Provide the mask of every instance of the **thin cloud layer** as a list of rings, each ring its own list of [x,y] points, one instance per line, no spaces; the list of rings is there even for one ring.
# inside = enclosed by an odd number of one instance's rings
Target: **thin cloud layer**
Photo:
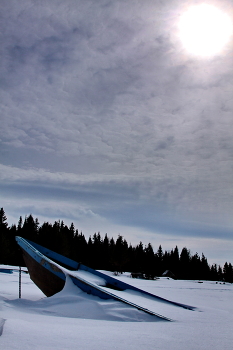
[[[40,2],[25,0],[16,3],[10,0],[1,2],[2,22],[0,83],[1,109],[1,160],[0,173],[2,188],[2,207],[10,197],[19,204],[23,192],[27,200],[21,208],[34,208],[36,214],[41,206],[38,201],[38,195],[46,204],[56,197],[58,214],[62,219],[62,213],[73,220],[76,216],[60,208],[65,204],[80,208],[81,214],[92,213],[102,220],[125,227],[136,226],[152,232],[163,232],[170,235],[179,232],[183,235],[217,237],[231,239],[233,198],[232,169],[233,162],[232,119],[233,102],[232,41],[225,49],[224,53],[207,60],[190,57],[183,47],[178,36],[178,23],[180,15],[189,4],[181,0],[166,3],[159,1],[55,1]],[[228,12],[232,11],[232,3],[227,1],[214,1],[215,5]]]

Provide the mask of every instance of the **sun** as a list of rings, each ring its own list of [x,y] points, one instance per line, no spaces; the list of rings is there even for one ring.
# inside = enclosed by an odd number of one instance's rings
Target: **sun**
[[[179,24],[179,36],[184,46],[189,53],[199,56],[208,57],[214,56],[222,51],[225,45],[229,42],[233,29],[232,23],[230,17],[217,8],[213,6],[205,4],[192,6],[182,15]]]

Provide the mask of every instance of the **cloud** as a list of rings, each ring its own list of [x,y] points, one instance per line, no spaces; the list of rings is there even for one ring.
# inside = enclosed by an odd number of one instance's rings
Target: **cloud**
[[[142,3],[135,1],[52,1],[38,2],[26,0],[17,3],[4,0],[2,8],[1,82],[0,88],[1,104],[1,126],[0,130],[1,156],[0,176],[4,203],[8,197],[15,200],[23,211],[30,207],[38,213],[42,212],[42,204],[53,217],[63,212],[65,217],[98,217],[98,222],[127,227],[140,227],[148,232],[163,232],[170,235],[179,233],[185,236],[231,237],[233,196],[232,175],[233,144],[232,139],[232,89],[233,85],[232,60],[232,43],[228,46],[223,54],[205,61],[187,55],[177,35],[177,25],[180,14],[188,4],[182,1],[156,2],[147,0]],[[232,6],[227,0],[215,3],[229,10]],[[20,206],[20,199],[24,196],[25,203]]]
[[[224,193],[222,188],[218,189],[219,193],[218,202],[214,201],[216,193],[210,196],[210,189],[207,183],[200,184],[192,179],[188,182],[178,178],[163,178],[151,180],[150,177],[115,176],[98,175],[80,176],[64,173],[53,173],[40,169],[23,169],[1,166],[2,195],[8,197],[23,198],[34,208],[36,203],[40,203],[37,213],[41,213],[41,206],[48,208],[50,203],[55,202],[58,214],[63,210],[65,217],[78,220],[80,208],[84,208],[82,214],[89,213],[103,219],[107,219],[113,223],[120,225],[140,227],[152,232],[164,231],[165,234],[193,235],[197,236],[214,237],[218,236],[221,229],[222,238],[231,238],[231,210],[229,210],[228,193]],[[65,214],[68,208],[73,208],[70,213]],[[55,206],[51,204],[52,212]],[[46,208],[45,212],[51,212]]]

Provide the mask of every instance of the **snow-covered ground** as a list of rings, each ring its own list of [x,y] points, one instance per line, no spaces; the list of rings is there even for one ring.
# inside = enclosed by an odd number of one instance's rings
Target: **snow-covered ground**
[[[140,349],[179,350],[183,349],[196,350],[211,350],[215,349],[228,350],[233,349],[233,285],[206,281],[202,283],[195,281],[176,281],[171,279],[163,278],[153,281],[133,279],[127,273],[117,278],[164,298],[196,307],[195,311],[188,310],[143,297],[132,291],[126,291],[124,297],[147,308],[172,319],[174,322],[160,321],[155,317],[116,301],[104,301],[98,298],[86,294],[73,285],[72,281],[68,278],[64,290],[52,297],[48,298],[37,288],[26,273],[22,273],[22,299],[18,298],[19,289],[18,282],[19,275],[16,270],[11,274],[0,272],[0,335],[0,349],[8,350],[21,349],[39,350],[54,349],[59,350],[70,349],[90,350],[119,349]],[[0,264],[0,268],[6,267]]]

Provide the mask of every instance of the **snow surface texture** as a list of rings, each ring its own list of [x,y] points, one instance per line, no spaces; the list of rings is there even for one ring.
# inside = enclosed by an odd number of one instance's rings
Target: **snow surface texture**
[[[129,274],[121,275],[119,279],[167,299],[191,305],[198,307],[194,312],[145,298],[132,291],[124,291],[127,298],[163,315],[172,318],[174,322],[157,321],[158,319],[121,303],[109,300],[105,301],[93,296],[85,294],[75,286],[68,277],[63,291],[47,299],[30,279],[28,274],[22,273],[22,299],[18,299],[18,272],[14,270],[12,274],[0,273],[0,326],[2,333],[0,340],[0,348],[6,350],[22,349],[49,350],[80,349],[84,350],[101,349],[157,349],[161,350],[200,349],[211,350],[215,349],[228,350],[232,349],[233,339],[232,331],[233,319],[233,304],[232,299],[233,285],[204,281],[200,283],[196,281],[176,281],[164,278],[154,281],[129,279]]]

